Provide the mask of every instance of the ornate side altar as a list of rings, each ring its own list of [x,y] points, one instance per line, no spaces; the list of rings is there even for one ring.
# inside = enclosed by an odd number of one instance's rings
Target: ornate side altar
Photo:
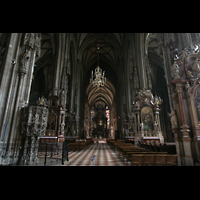
[[[66,109],[61,105],[59,104],[60,100],[61,99],[57,96],[56,96],[53,95],[48,97],[49,113],[47,125],[47,129],[45,133],[43,138],[40,139],[44,140],[53,141],[57,138],[58,142],[63,142],[64,140],[64,136],[65,118],[65,113]]]
[[[135,120],[135,139],[134,137],[135,143],[139,140],[140,141],[146,142],[148,143],[153,141],[161,143],[164,143],[164,138],[162,134],[160,123],[160,119],[159,114],[160,110],[158,105],[162,103],[162,100],[156,94],[155,97],[154,97],[150,90],[144,89],[137,92],[136,102],[134,106]]]

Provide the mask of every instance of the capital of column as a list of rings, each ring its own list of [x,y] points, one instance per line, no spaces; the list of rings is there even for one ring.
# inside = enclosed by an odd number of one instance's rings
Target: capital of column
[[[180,83],[176,84],[175,92],[176,91],[178,93],[182,93],[184,85],[181,83]]]

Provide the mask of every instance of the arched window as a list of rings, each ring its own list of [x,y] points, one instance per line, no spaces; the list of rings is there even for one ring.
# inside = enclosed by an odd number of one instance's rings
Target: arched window
[[[110,121],[110,115],[109,111],[108,106],[106,106],[106,110],[107,124],[107,129],[109,129]]]

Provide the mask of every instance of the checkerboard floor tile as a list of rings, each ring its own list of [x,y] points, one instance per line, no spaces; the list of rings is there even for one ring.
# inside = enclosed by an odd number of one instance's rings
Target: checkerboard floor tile
[[[96,143],[78,152],[69,152],[68,156],[70,160],[65,163],[68,166],[126,166],[126,164],[119,158],[118,153],[119,152],[114,152],[107,143]],[[94,156],[95,154],[96,158],[93,161],[91,160]]]

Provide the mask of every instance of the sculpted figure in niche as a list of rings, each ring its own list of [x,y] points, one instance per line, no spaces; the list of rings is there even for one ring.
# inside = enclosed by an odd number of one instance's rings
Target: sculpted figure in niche
[[[167,113],[169,114],[167,115],[171,117],[171,121],[172,127],[173,128],[178,126],[177,121],[177,117],[174,109],[172,107],[171,109],[171,113]]]
[[[173,77],[174,75],[174,79],[176,79],[180,78],[179,73],[179,67],[176,63],[176,60],[172,66],[171,66]]]
[[[25,47],[25,51],[22,53],[21,58],[20,60],[21,64],[20,68],[26,70],[27,70],[27,66],[28,60],[30,56],[30,51],[28,51]]]

